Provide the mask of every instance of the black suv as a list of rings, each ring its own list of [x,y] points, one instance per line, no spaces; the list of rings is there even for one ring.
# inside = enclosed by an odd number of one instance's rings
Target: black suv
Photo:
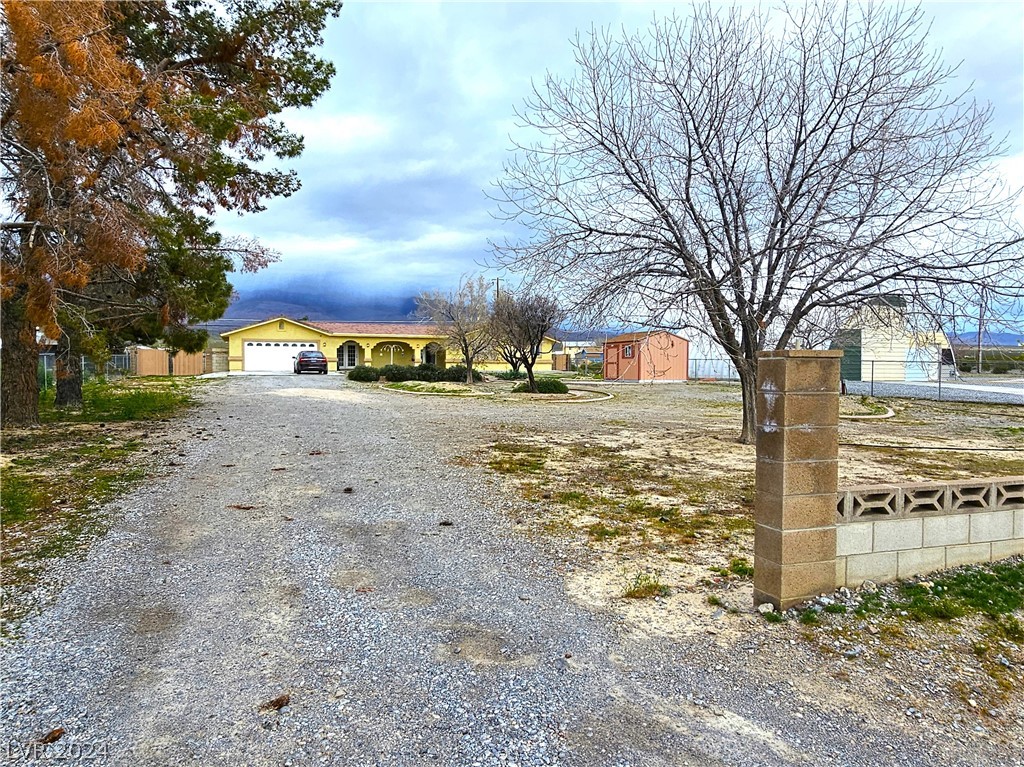
[[[310,371],[327,374],[327,360],[324,354],[319,351],[300,351],[294,359],[293,368],[294,373],[299,374],[303,372]]]

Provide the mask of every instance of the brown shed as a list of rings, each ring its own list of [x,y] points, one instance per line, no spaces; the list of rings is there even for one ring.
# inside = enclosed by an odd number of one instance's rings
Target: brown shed
[[[604,379],[623,381],[686,381],[688,368],[688,340],[664,329],[622,334],[608,339],[604,345]]]

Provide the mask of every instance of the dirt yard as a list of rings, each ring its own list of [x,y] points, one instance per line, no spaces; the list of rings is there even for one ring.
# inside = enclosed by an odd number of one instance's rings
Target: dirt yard
[[[1011,743],[1024,743],[1024,636],[994,630],[990,622],[977,618],[921,623],[892,611],[868,612],[858,594],[839,594],[832,607],[772,625],[752,610],[754,448],[737,442],[741,404],[737,387],[719,384],[690,384],[685,387],[611,387],[617,398],[592,419],[550,420],[542,427],[498,426],[493,443],[475,455],[534,506],[521,522],[533,535],[573,551],[580,565],[566,575],[569,590],[580,603],[611,613],[638,637],[712,641],[741,655],[742,647],[772,647],[773,663],[761,666],[768,677],[781,677],[796,664],[827,669],[825,674],[807,673],[800,679],[801,690],[868,717],[884,714],[917,730],[926,725],[936,732],[966,732]],[[840,486],[1024,474],[1024,407],[846,397],[841,402]],[[891,418],[863,418],[890,412]]]

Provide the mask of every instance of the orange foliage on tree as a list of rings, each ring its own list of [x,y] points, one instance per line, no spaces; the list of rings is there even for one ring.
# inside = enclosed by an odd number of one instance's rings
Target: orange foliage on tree
[[[17,219],[4,224],[2,297],[24,302],[25,319],[54,337],[59,333],[56,318],[61,289],[82,289],[96,270],[108,265],[135,270],[144,259],[144,235],[136,211],[147,202],[144,188],[126,167],[143,148],[123,141],[134,109],[153,97],[146,89],[141,70],[123,58],[110,31],[109,5],[98,0],[37,2],[3,0],[10,35],[3,62],[3,120],[5,176],[12,181],[8,196],[15,204]],[[120,152],[124,162],[111,163]]]

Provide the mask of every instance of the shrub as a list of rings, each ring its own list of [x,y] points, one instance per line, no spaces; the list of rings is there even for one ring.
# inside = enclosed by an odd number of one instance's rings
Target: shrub
[[[518,371],[510,370],[495,373],[495,377],[504,380],[519,380],[527,378],[527,374],[521,370]]]
[[[550,377],[540,377],[536,379],[537,389],[537,393],[546,394],[567,394],[569,390],[565,383],[558,378]],[[528,381],[527,381],[515,387],[512,392],[531,392]]]
[[[347,376],[349,380],[360,382],[375,382],[380,378],[381,372],[377,368],[365,365],[359,365],[350,370]]]
[[[389,364],[380,368],[380,375],[392,382],[403,382],[411,380],[417,380],[417,372],[415,367]]]
[[[415,370],[416,380],[428,382],[433,382],[440,381],[442,373],[441,369],[434,365],[428,364],[420,364]]]
[[[464,365],[455,365],[446,368],[442,373],[440,380],[450,382],[465,382],[466,379],[467,369]],[[473,374],[473,381],[478,382],[482,381],[482,375],[474,369]]]

